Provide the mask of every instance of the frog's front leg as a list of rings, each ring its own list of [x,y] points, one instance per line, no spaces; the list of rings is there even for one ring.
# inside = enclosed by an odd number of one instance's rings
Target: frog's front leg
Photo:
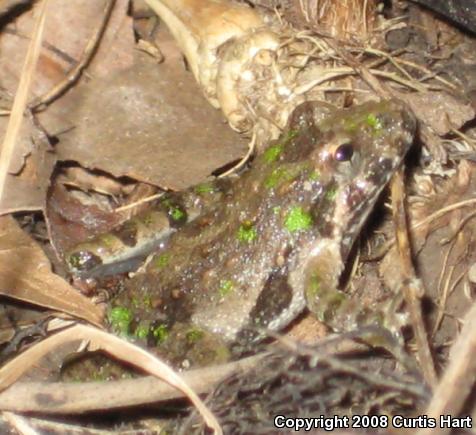
[[[165,244],[171,235],[185,225],[193,221],[202,214],[204,210],[208,210],[219,204],[229,184],[226,180],[221,182],[203,183],[187,191],[164,194],[155,206],[126,221],[110,231],[99,235],[75,246],[65,253],[65,260],[71,272],[75,275],[82,277],[98,277],[131,271],[137,268],[150,252]]]
[[[347,332],[349,336],[374,348],[383,348],[394,356],[407,367],[413,366],[403,351],[401,331],[402,327],[407,324],[407,316],[398,312],[403,301],[400,293],[391,295],[382,300],[369,304],[363,303],[361,299],[338,289],[339,278],[344,268],[339,245],[329,240],[324,240],[307,253],[307,259],[303,272],[302,287],[308,308],[317,318],[337,332]]]

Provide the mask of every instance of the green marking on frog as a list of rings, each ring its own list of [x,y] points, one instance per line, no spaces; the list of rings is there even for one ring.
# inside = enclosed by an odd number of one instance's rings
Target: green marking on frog
[[[266,188],[271,189],[275,188],[284,183],[292,180],[299,174],[299,170],[294,167],[292,171],[290,168],[282,167],[276,167],[271,173],[265,180],[264,183]]]
[[[232,292],[234,287],[233,281],[229,280],[223,280],[220,282],[220,286],[218,291],[221,297],[225,297],[226,296]]]
[[[325,198],[330,201],[334,201],[336,198],[337,193],[337,189],[336,187],[332,187],[328,189],[325,194]]]
[[[216,192],[216,187],[211,183],[201,183],[194,188],[195,192],[199,194],[212,193]]]
[[[317,273],[314,273],[310,278],[306,290],[306,294],[308,298],[308,299],[312,299],[318,296],[321,292],[321,282]]]
[[[264,161],[269,164],[277,161],[282,154],[286,145],[294,138],[299,134],[298,130],[290,130],[283,134],[278,144],[276,144],[269,147],[264,151],[263,156]]]
[[[240,242],[249,243],[253,242],[257,237],[258,235],[257,230],[254,228],[252,223],[248,221],[242,223],[239,228],[237,234],[237,238]]]
[[[152,299],[150,295],[143,295],[142,297],[134,296],[131,299],[131,306],[135,309],[141,309],[143,308],[148,309],[152,308]]]
[[[378,132],[382,130],[383,126],[381,121],[372,113],[369,113],[366,118],[366,123],[375,131],[373,132]]]
[[[139,298],[138,297],[134,295],[131,299],[131,306],[135,309],[139,308],[141,306],[141,302]]]
[[[129,335],[130,329],[130,325],[133,319],[133,314],[131,310],[126,307],[119,306],[111,309],[108,314],[108,320],[110,324],[112,329],[120,335],[126,336]]]
[[[326,299],[326,303],[325,318],[326,321],[331,321],[335,317],[336,313],[342,304],[346,300],[346,296],[343,292],[335,291]]]
[[[154,266],[158,269],[162,269],[166,267],[169,263],[170,259],[170,255],[166,253],[163,253],[159,255],[155,255],[153,259]]]
[[[148,308],[151,309],[153,304],[152,303],[152,298],[151,296],[147,294],[148,295],[144,295],[142,299],[142,303],[144,308]]]
[[[310,181],[316,181],[320,180],[321,176],[320,172],[318,170],[314,170],[310,172],[309,177],[308,177]]]
[[[286,144],[291,140],[295,138],[299,135],[299,130],[297,129],[291,129],[284,133],[284,143]]]
[[[171,215],[173,219],[177,221],[185,217],[185,215],[184,211],[177,207],[173,207],[171,210]]]
[[[108,233],[104,233],[99,236],[99,242],[106,247],[111,248],[113,248],[117,242],[117,238],[113,235]]]
[[[185,218],[186,214],[184,210],[180,207],[173,203],[170,198],[166,198],[161,201],[161,202],[164,207],[166,207],[171,218],[175,221],[179,221]]]
[[[159,345],[165,342],[169,336],[170,332],[168,327],[164,324],[160,324],[160,325],[156,327],[152,330],[152,334],[155,339],[157,345]]]
[[[150,327],[147,325],[143,325],[141,324],[135,329],[134,334],[137,338],[142,339],[146,339],[148,336],[150,331]]]
[[[278,166],[274,168],[268,176],[264,179],[264,184],[267,189],[272,189],[277,188],[287,182],[291,182],[297,178],[303,173],[309,171],[309,164],[306,162],[299,162],[290,164]]]
[[[66,260],[70,267],[74,269],[78,269],[82,266],[83,260],[82,262],[82,257],[81,253],[73,253],[72,255],[68,256]]]
[[[309,212],[305,211],[302,207],[298,206],[293,206],[287,214],[285,220],[284,224],[286,229],[291,233],[299,231],[306,230],[312,227],[313,221],[312,217]]]
[[[203,331],[197,328],[193,328],[186,333],[186,338],[188,343],[192,344],[196,343],[204,338],[205,335]]]
[[[268,163],[272,163],[276,161],[282,153],[285,147],[281,144],[277,144],[272,146],[267,149],[266,150],[263,155],[264,160]]]
[[[149,214],[144,215],[142,219],[142,222],[148,227],[152,225],[154,221],[153,216],[152,218],[152,213],[147,213]]]

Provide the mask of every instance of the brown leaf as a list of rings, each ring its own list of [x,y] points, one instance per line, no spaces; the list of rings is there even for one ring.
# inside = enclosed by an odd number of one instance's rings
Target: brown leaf
[[[422,92],[400,95],[409,105],[419,119],[423,121],[428,125],[431,126],[436,133],[441,136],[446,134],[452,129],[458,129],[466,122],[474,118],[475,113],[470,103],[466,104],[447,93],[441,92],[429,92]]]
[[[30,237],[22,231],[11,216],[0,217],[0,294],[11,298],[60,311],[85,319],[100,326],[102,319],[102,311],[88,299],[80,294],[64,280],[52,272],[49,262],[44,253]]]
[[[48,6],[44,42],[30,96],[30,101],[49,90],[64,79],[67,73],[81,57],[82,52],[100,23],[105,1],[75,0],[64,2],[60,0],[51,0]],[[38,210],[43,209],[50,176],[56,161],[56,157],[45,135],[35,127],[31,119],[25,117],[16,144],[0,208],[0,213],[8,213],[20,210]],[[111,16],[96,57],[90,67],[89,74],[103,75],[114,69],[124,68],[132,62],[132,54],[134,45],[131,19],[127,15],[128,0],[119,0],[116,4]],[[20,16],[0,33],[0,69],[2,73],[1,84],[7,94],[14,95],[28,45],[34,18],[33,11],[28,11]],[[4,136],[8,117],[0,117],[0,139]],[[47,120],[53,118],[48,109],[41,117]],[[64,23],[75,23],[73,31]],[[62,124],[60,130],[70,126]]]
[[[39,62],[31,99],[44,93],[61,81],[80,59],[84,50],[101,21],[106,0],[97,1],[85,0],[71,0],[67,2],[60,0],[50,0],[45,25],[43,50]],[[92,66],[92,73],[98,75],[105,73],[103,65],[106,65],[108,74],[114,68],[124,68],[132,62],[133,40],[131,19],[126,17],[128,0],[119,0],[116,4],[100,46],[96,60]],[[34,11],[28,11],[20,16],[0,33],[0,69],[2,73],[2,87],[13,94],[16,88],[20,71],[29,41],[34,20]]]
[[[50,239],[58,256],[61,257],[61,253],[82,241],[90,237],[110,230],[115,226],[119,225],[127,216],[123,213],[116,213],[110,208],[102,207],[101,204],[92,200],[89,204],[83,203],[78,196],[68,192],[66,188],[60,184],[55,182],[50,192],[46,207],[45,217],[48,226]]]
[[[211,107],[202,95],[191,74],[185,71],[182,64],[177,62],[166,62],[158,66],[144,54],[138,54],[136,63],[132,68],[116,73],[105,79],[94,80],[85,85],[79,86],[67,95],[69,108],[63,107],[64,123],[77,126],[63,135],[57,149],[60,159],[78,161],[83,167],[100,169],[116,176],[125,175],[166,188],[179,190],[204,180],[214,170],[240,157],[245,153],[246,142],[225,124],[219,112]]]
[[[34,126],[30,118],[25,117],[17,140],[6,181],[3,196],[0,203],[0,213],[4,214],[22,210],[39,210],[43,208],[50,177],[56,160],[46,136]],[[0,118],[0,138],[4,136],[7,118]]]

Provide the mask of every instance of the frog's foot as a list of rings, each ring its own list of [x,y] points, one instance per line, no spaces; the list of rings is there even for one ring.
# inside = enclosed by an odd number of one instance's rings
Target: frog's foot
[[[230,360],[231,354],[227,344],[221,337],[208,331],[189,324],[177,322],[170,328],[162,330],[162,334],[157,338],[155,351],[158,355],[171,363],[172,365],[186,369],[221,364]]]
[[[364,343],[373,348],[384,348],[406,367],[414,369],[414,364],[405,353],[403,346],[402,328],[409,323],[406,314],[399,311],[404,302],[402,294],[393,294],[380,301],[376,301],[372,304],[364,304],[360,298],[337,289],[339,275],[341,271],[332,266],[336,264],[341,264],[339,250],[328,243],[325,248],[321,249],[316,257],[309,261],[305,272],[304,291],[308,308],[317,318],[337,332],[347,332],[355,339]]]
[[[403,367],[412,372],[416,370],[416,366],[413,360],[409,357],[404,348],[404,342],[401,329],[408,324],[408,318],[406,314],[397,312],[403,301],[402,295],[398,294],[386,301],[371,307],[363,306],[360,301],[339,290],[327,288],[320,299],[320,304],[310,304],[316,317],[336,331],[352,331],[344,333],[350,338],[366,344],[370,347],[383,349],[391,354]]]
[[[347,338],[364,344],[374,349],[383,349],[394,357],[397,362],[409,372],[416,373],[419,371],[414,359],[406,352],[401,334],[396,335],[386,328],[384,327],[374,325],[370,325],[351,332],[344,333],[342,338]]]

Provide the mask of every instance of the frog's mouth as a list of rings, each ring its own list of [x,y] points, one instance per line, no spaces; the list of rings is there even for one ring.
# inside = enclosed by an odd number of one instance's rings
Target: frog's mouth
[[[344,188],[341,196],[342,212],[343,221],[346,229],[343,233],[341,244],[341,251],[342,259],[345,260],[349,254],[354,242],[384,187],[388,184],[395,171],[401,163],[401,159],[395,159],[388,158],[381,159],[367,171],[368,175],[354,180]]]

